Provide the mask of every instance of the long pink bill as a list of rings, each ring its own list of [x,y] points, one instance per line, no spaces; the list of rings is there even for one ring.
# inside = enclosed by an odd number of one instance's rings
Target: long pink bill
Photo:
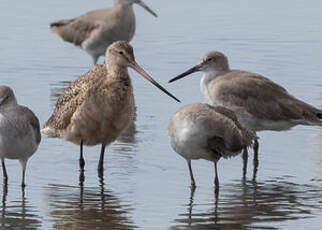
[[[164,88],[158,83],[148,74],[134,61],[133,60],[130,64],[131,69],[132,68],[145,78],[153,84],[158,88],[178,102],[182,102],[178,99]]]

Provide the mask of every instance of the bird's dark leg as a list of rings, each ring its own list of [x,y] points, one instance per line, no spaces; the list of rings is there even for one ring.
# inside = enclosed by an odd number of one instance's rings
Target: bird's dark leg
[[[26,167],[27,161],[25,161],[21,160],[20,162],[22,166],[22,181],[21,185],[23,189],[24,189],[26,185],[25,184],[25,177]]]
[[[215,174],[215,182],[214,180],[215,188],[215,192],[218,193],[219,191],[219,182],[217,168],[217,162],[218,161],[214,162]]]
[[[1,158],[2,167],[3,173],[3,181],[5,185],[6,185],[8,181],[8,177],[6,169],[5,162],[4,158]]]
[[[196,188],[197,187],[191,187],[190,196],[189,205],[188,203],[189,216],[188,221],[189,227],[191,227],[192,221],[192,212],[194,197],[195,192]]]
[[[248,151],[246,146],[243,151],[243,156],[242,154],[243,162],[243,179],[246,179],[247,170],[248,158]]]
[[[2,203],[2,212],[5,213],[6,203],[8,190],[8,186],[7,184],[3,184],[3,188]]]
[[[257,172],[259,163],[258,156],[258,154],[259,144],[257,140],[255,140],[254,145],[254,152],[253,167],[253,181],[257,180],[256,179]]]
[[[98,166],[98,173],[99,177],[102,177],[103,175],[103,170],[104,156],[105,148],[105,144],[102,144],[101,148],[101,152]]]
[[[258,160],[258,154],[259,144],[257,140],[255,140],[254,143],[253,147],[254,151],[254,159],[257,158]]]
[[[85,161],[83,155],[83,140],[81,140],[80,145],[80,155],[79,162],[80,170],[83,171],[84,171],[85,163]]]
[[[194,179],[192,170],[191,165],[191,160],[187,160],[189,170],[191,181],[191,187],[193,190],[196,186],[195,181]]]

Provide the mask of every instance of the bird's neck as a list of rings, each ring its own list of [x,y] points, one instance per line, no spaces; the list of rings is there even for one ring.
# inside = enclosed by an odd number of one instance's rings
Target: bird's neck
[[[224,69],[226,70],[213,70],[205,72],[204,73],[202,79],[202,81],[205,83],[203,84],[207,84],[212,80],[217,77],[231,70],[228,69]]]
[[[120,80],[125,81],[129,81],[129,77],[128,68],[126,66],[112,65],[108,65],[106,66],[108,73],[108,80],[113,81],[118,81]]]
[[[114,7],[131,7],[131,9],[133,4],[125,0],[114,0]]]
[[[230,71],[229,68],[228,70],[222,71],[217,71],[213,70],[213,71],[204,72],[204,73],[201,79],[200,83],[200,87],[201,91],[206,99],[210,102],[211,102],[211,99],[209,94],[208,87],[209,83],[216,78],[229,71]]]

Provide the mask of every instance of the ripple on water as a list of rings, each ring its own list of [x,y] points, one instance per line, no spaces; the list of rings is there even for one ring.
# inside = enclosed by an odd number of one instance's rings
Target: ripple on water
[[[321,204],[322,200],[321,187],[314,184],[298,184],[287,181],[288,177],[279,177],[258,183],[250,181],[243,181],[245,182],[236,181],[230,184],[226,184],[221,187],[218,198],[214,195],[214,201],[207,203],[199,203],[194,198],[194,193],[193,191],[188,203],[183,206],[186,210],[179,215],[171,229],[175,230],[184,229],[278,229],[278,226],[284,221],[316,217],[317,211],[321,212],[322,208]]]
[[[28,200],[25,196],[24,192],[18,190],[21,190],[20,185],[10,189],[16,190],[15,195],[19,194],[22,196],[13,198],[9,200],[8,195],[9,191],[7,186],[2,186],[2,202],[0,206],[0,230],[19,229],[39,229],[42,222],[36,207],[30,204]]]
[[[48,213],[49,221],[53,223],[53,229],[113,229],[128,230],[135,229],[136,227],[130,217],[130,213],[133,209],[129,203],[121,200],[109,189],[104,189],[104,184],[101,184],[101,187],[94,187],[72,186],[54,184],[50,184],[44,188],[49,209]]]

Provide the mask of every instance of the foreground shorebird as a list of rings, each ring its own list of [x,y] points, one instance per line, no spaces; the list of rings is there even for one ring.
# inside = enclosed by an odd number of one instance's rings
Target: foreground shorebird
[[[83,156],[83,144],[88,145],[102,144],[100,159],[98,166],[98,170],[100,177],[103,173],[103,163],[105,146],[113,142],[130,123],[133,119],[134,112],[135,112],[133,91],[131,81],[128,72],[128,67],[132,68],[167,94],[179,102],[179,100],[172,95],[156,82],[136,63],[131,45],[124,41],[118,41],[109,46],[105,53],[106,65],[95,65],[89,72],[72,82],[59,98],[54,111],[52,115],[45,124],[41,131],[51,137],[59,137],[80,145],[80,167],[83,172],[85,163]]]
[[[1,85],[0,88],[0,155],[2,163],[3,176],[5,185],[7,184],[8,178],[5,165],[5,158],[10,159],[18,159],[22,166],[22,187],[25,187],[25,172],[28,159],[35,153],[41,140],[40,128],[38,119],[33,112],[26,107],[18,105],[13,91],[10,87]]]
[[[238,154],[243,150],[251,145],[257,138],[253,132],[241,126],[233,112],[221,106],[212,106],[207,104],[193,103],[183,107],[172,116],[169,122],[168,131],[172,148],[179,154],[187,160],[191,179],[191,185],[193,189],[196,186],[191,167],[191,160],[196,159],[205,159],[214,162],[215,172],[215,181],[216,189],[218,192],[219,186],[219,182],[217,172],[217,162],[221,157],[226,158],[232,157]]]
[[[213,105],[218,105],[223,106],[235,112],[239,122],[245,127],[247,127],[254,131],[269,130],[278,131],[287,130],[298,124],[307,125],[313,125],[322,126],[322,110],[316,108],[296,98],[288,93],[284,88],[261,75],[240,70],[231,70],[229,66],[227,57],[219,51],[212,51],[202,55],[200,63],[169,81],[172,82],[188,75],[192,73],[200,71],[204,72],[200,85],[203,95]],[[255,151],[254,160],[257,161],[258,142],[255,140],[254,149]]]
[[[112,8],[90,11],[76,18],[57,21],[50,24],[51,30],[52,32],[57,34],[65,41],[70,42],[77,46],[79,46],[86,51],[92,56],[95,65],[100,56],[104,56],[107,47],[114,42],[120,40],[130,41],[133,37],[135,32],[135,17],[132,5],[135,3],[141,6],[157,18],[157,16],[142,0],[114,0],[114,7]]]

